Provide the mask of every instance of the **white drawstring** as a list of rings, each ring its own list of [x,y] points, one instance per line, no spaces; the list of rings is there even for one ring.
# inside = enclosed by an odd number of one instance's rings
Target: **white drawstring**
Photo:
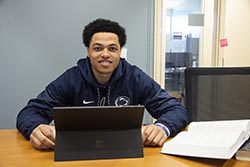
[[[100,95],[101,97],[100,93],[100,89],[98,87],[97,90],[98,97],[98,101],[97,105],[100,106],[105,106],[106,102],[106,98],[107,99],[107,103],[109,107],[110,105],[110,96],[111,86],[109,86],[107,96],[106,97],[102,97],[101,99]]]

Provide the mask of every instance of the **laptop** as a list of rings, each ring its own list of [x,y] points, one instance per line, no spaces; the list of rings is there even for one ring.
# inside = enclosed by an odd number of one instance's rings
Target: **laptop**
[[[134,158],[143,157],[143,147],[141,133],[141,129],[144,111],[144,106],[124,106],[120,107],[112,106],[91,106],[87,107],[54,107],[53,110],[56,133],[56,141],[54,159],[56,161],[83,160],[102,159],[125,158]]]

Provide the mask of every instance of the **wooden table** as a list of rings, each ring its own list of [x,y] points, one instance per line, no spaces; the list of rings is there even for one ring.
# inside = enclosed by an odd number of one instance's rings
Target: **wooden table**
[[[54,151],[41,151],[34,149],[28,141],[16,130],[0,130],[0,167],[54,167],[91,167],[141,167],[185,167],[189,166],[194,167],[213,166],[238,167],[250,167],[250,161],[238,161],[234,159],[226,160],[206,159],[198,158],[182,157],[166,155],[160,153],[161,148],[157,147],[144,147],[144,158],[133,158],[121,159],[99,160],[90,160],[74,161],[58,162],[54,162]]]

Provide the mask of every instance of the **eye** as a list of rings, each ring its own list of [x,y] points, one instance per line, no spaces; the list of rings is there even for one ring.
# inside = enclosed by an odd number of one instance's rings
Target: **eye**
[[[94,47],[93,50],[97,52],[101,51],[103,49],[100,47]]]
[[[108,49],[112,52],[116,52],[118,49],[115,47],[111,47]]]

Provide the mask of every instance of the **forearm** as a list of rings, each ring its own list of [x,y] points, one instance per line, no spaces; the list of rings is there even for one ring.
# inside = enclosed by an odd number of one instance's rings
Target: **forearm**
[[[31,100],[20,112],[17,117],[16,127],[23,135],[28,141],[30,136],[30,135],[34,128],[41,124],[49,124],[53,119],[51,109],[52,108],[43,106],[44,107],[39,107],[40,104],[35,103]]]
[[[184,107],[176,105],[177,106],[175,106],[169,110],[166,110],[166,112],[163,112],[161,116],[158,119],[157,117],[157,122],[162,124],[166,126],[169,130],[170,132],[170,136],[175,136],[175,135],[186,127],[188,123],[188,118],[186,110],[185,111]]]
[[[185,128],[188,122],[188,117],[187,112],[184,107],[180,104],[176,98],[170,96],[163,90],[158,90],[154,95],[154,97],[152,94],[152,98],[148,98],[145,102],[145,105],[150,114],[156,119],[157,119],[157,122],[162,124],[166,126],[170,132],[170,136],[174,136],[184,128]]]

